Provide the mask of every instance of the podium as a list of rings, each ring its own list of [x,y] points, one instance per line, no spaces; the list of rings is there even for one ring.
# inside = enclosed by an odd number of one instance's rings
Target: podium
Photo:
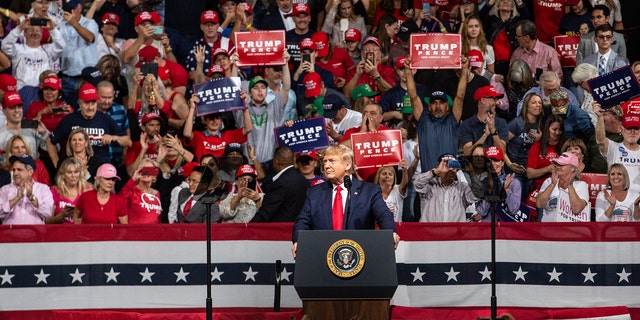
[[[346,230],[342,231],[322,230],[299,231],[295,269],[294,286],[303,303],[303,313],[314,319],[333,320],[356,319],[379,320],[388,320],[390,315],[390,301],[398,285],[392,230]]]

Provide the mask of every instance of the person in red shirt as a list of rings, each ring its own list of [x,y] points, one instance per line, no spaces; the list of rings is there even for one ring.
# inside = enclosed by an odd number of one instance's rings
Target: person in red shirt
[[[158,159],[158,147],[162,140],[160,133],[161,125],[161,116],[153,112],[149,112],[142,117],[141,124],[142,132],[140,136],[140,140],[133,143],[131,147],[127,151],[125,162],[127,173],[129,176],[133,176],[134,171],[139,167],[143,160],[147,158],[153,160]]]
[[[380,41],[376,38],[372,36],[368,36],[363,39],[362,54],[362,59],[355,68],[351,69],[348,81],[343,90],[349,99],[354,87],[364,84],[369,84],[373,91],[383,93],[396,85],[396,77],[394,69],[388,65],[380,64],[381,56]]]
[[[117,170],[112,164],[106,163],[99,167],[96,176],[95,184],[94,185],[95,189],[82,194],[76,205],[76,210],[74,213],[76,223],[89,224],[128,224],[128,215],[126,205],[124,199],[120,196],[112,192],[115,185],[115,181],[120,179],[117,175]]]
[[[68,114],[73,112],[74,110],[71,106],[63,102],[64,98],[64,94],[62,90],[62,84],[60,78],[54,75],[50,75],[43,80],[38,92],[39,100],[32,102],[27,111],[25,119],[30,120],[40,120],[49,131],[53,131],[57,126],[62,118],[63,118]]]
[[[146,158],[137,169],[130,180],[127,182],[119,194],[124,199],[129,215],[129,223],[134,224],[159,224],[162,210],[159,192],[151,187],[156,180],[159,173],[159,169],[156,162]]]
[[[342,48],[335,47],[330,43],[328,35],[322,31],[318,31],[312,35],[311,39],[317,45],[317,57],[316,62],[317,66],[332,73],[334,77],[334,84],[337,90],[341,91],[345,86],[348,73],[356,66],[346,50]]]
[[[197,95],[193,95],[190,101],[190,108],[183,131],[183,135],[187,140],[195,155],[200,160],[204,154],[210,154],[217,158],[223,156],[226,145],[233,142],[241,144],[247,142],[247,136],[253,129],[250,115],[248,109],[243,110],[244,123],[244,127],[232,130],[221,131],[223,128],[222,113],[215,113],[204,115],[201,120],[206,127],[205,132],[193,131],[193,124],[196,111],[196,104],[200,101]],[[241,95],[241,99],[246,100],[246,94],[243,90]]]

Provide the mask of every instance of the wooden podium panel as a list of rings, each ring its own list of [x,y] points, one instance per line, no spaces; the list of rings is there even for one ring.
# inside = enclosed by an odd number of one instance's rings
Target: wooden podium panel
[[[390,320],[390,303],[389,299],[357,300],[323,300],[303,299],[303,315],[307,315],[312,320],[376,320]]]

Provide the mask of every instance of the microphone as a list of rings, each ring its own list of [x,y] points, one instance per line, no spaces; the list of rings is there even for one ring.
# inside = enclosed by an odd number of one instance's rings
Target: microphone
[[[348,229],[350,214],[350,190],[352,186],[352,184],[351,177],[348,175],[344,177],[343,183],[347,191],[346,207],[345,214],[343,229],[343,230],[347,230]]]

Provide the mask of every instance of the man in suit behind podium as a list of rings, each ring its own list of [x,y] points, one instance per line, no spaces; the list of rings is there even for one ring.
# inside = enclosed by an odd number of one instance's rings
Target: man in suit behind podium
[[[302,210],[295,221],[293,232],[293,243],[292,252],[295,258],[298,230],[332,230],[355,229],[374,229],[376,221],[381,229],[393,230],[393,241],[396,246],[400,238],[395,232],[395,227],[393,215],[382,198],[380,186],[355,179],[351,179],[352,185],[348,191],[345,185],[345,177],[351,178],[353,159],[353,150],[343,145],[329,146],[325,151],[323,161],[323,169],[327,182],[319,184],[308,189],[306,201]],[[347,215],[346,205],[348,192],[350,192],[350,205],[349,214]]]

